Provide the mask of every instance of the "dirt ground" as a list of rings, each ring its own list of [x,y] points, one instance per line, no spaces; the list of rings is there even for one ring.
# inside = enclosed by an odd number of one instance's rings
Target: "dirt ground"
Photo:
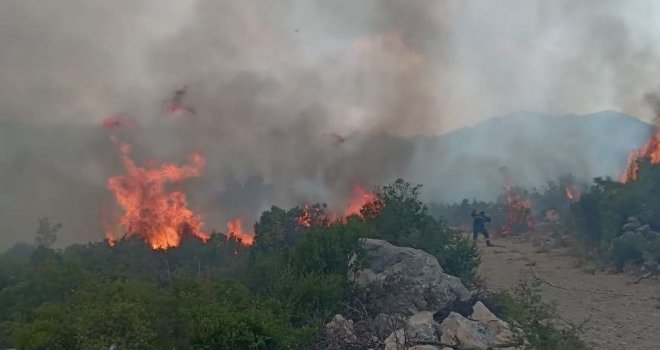
[[[479,273],[485,280],[489,289],[505,289],[515,286],[520,279],[535,275],[548,282],[542,285],[542,294],[547,301],[556,301],[560,317],[579,324],[588,318],[583,339],[591,343],[595,349],[660,349],[660,311],[656,297],[660,295],[660,281],[644,279],[633,285],[637,278],[622,274],[610,274],[581,266],[569,253],[566,249],[554,249],[547,252],[541,252],[529,242],[511,238],[494,240],[496,247],[484,248]],[[479,241],[481,247],[485,242]]]

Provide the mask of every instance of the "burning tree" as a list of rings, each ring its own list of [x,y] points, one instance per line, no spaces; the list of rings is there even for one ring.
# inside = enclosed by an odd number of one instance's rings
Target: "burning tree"
[[[506,203],[506,221],[502,228],[502,234],[507,235],[523,233],[534,227],[534,221],[532,217],[532,203],[529,199],[524,199],[526,192],[517,188],[509,188],[504,195]]]
[[[228,229],[227,233],[227,237],[228,241],[231,237],[233,237],[240,241],[243,245],[250,246],[254,244],[254,234],[248,232],[243,229],[242,221],[241,218],[236,218],[229,221],[227,224]]]
[[[532,203],[530,200],[526,199],[527,193],[517,188],[513,188],[511,185],[511,178],[509,170],[507,167],[501,167],[500,170],[504,177],[505,185],[505,198],[507,207],[506,222],[502,228],[502,234],[506,235],[523,233],[534,227],[534,221],[531,215]]]
[[[204,157],[195,153],[191,155],[189,165],[179,166],[174,164],[166,163],[159,166],[153,165],[145,167],[137,166],[130,156],[131,147],[127,144],[119,144],[123,163],[126,170],[126,174],[112,177],[107,181],[107,186],[112,192],[123,212],[118,221],[119,226],[125,227],[124,237],[138,236],[154,249],[165,249],[179,245],[182,237],[188,235],[205,241],[209,238],[202,230],[203,223],[200,216],[188,208],[186,194],[180,191],[167,191],[166,185],[179,183],[187,179],[200,175],[205,163]],[[109,242],[116,242],[116,235],[113,229],[107,228],[106,233]]]
[[[625,183],[629,181],[634,181],[638,178],[640,166],[640,161],[647,159],[652,164],[660,164],[660,129],[656,129],[654,132],[644,145],[643,147],[638,150],[629,153],[627,166],[623,174],[620,179],[620,182]]]

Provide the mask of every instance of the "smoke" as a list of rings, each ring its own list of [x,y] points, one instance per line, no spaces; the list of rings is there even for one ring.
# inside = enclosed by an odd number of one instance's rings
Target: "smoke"
[[[203,213],[208,229],[223,229],[227,220],[239,214],[251,219],[271,204],[288,206],[305,201],[324,201],[339,207],[349,197],[354,181],[374,185],[405,175],[413,180],[429,179],[409,165],[420,156],[414,135],[434,135],[474,124],[488,117],[522,110],[580,114],[610,108],[651,120],[643,95],[658,85],[648,77],[657,76],[659,5],[652,1],[467,1],[259,1],[165,0],[96,2],[69,0],[52,3],[34,0],[10,0],[0,3],[0,167],[0,212],[1,246],[32,238],[37,218],[44,216],[63,222],[62,243],[102,238],[99,216],[114,206],[105,186],[107,178],[123,172],[116,148],[99,124],[108,115],[122,113],[134,119],[136,124],[112,131],[116,137],[133,144],[138,163],[153,160],[183,162],[191,151],[202,151],[209,161],[204,175],[187,183],[191,205]],[[164,110],[168,100],[184,85],[188,86],[182,103],[194,108],[195,114],[171,115]],[[456,149],[449,147],[433,154],[439,159],[451,158]]]

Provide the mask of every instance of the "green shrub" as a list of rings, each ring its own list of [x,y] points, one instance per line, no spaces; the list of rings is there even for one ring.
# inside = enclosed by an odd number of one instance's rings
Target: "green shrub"
[[[260,301],[248,306],[237,307],[223,303],[212,303],[185,311],[188,321],[188,345],[195,349],[291,349],[303,344],[311,338],[307,329],[296,330],[291,327],[287,313],[277,302],[266,302]]]
[[[514,333],[514,343],[521,345],[526,349],[543,350],[549,350],[570,349],[575,350],[590,349],[580,338],[582,327],[570,323],[559,318],[554,305],[543,301],[539,288],[540,281],[523,281],[510,291],[503,291],[495,294],[494,302],[499,305],[492,306],[493,310],[498,309],[503,310],[502,317],[511,324],[519,327]]]
[[[474,281],[478,267],[481,261],[480,253],[478,248],[472,240],[457,236],[444,249],[439,255],[440,263],[446,273],[459,277],[465,283],[470,283]]]

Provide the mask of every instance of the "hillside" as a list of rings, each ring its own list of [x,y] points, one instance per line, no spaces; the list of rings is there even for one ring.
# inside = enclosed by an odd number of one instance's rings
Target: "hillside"
[[[654,127],[629,115],[613,111],[603,111],[583,116],[572,115],[558,116],[530,113],[518,113],[491,118],[473,127],[464,128],[436,137],[420,137],[417,141],[417,150],[409,168],[410,177],[426,185],[432,196],[431,200],[454,201],[472,197],[487,198],[496,196],[503,186],[503,177],[498,168],[504,166],[509,167],[514,186],[541,186],[547,181],[570,172],[580,180],[588,181],[595,177],[602,176],[619,177],[625,166],[628,152],[641,147]]]

